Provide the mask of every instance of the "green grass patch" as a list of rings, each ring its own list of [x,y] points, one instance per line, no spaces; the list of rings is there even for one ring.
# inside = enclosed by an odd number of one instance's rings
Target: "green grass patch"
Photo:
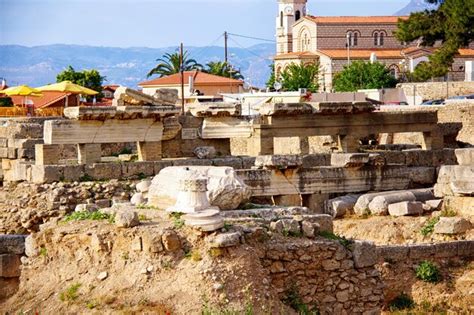
[[[81,212],[74,212],[70,214],[65,216],[63,219],[64,222],[76,221],[91,220],[97,220],[95,221],[104,220],[109,220],[109,222],[113,222],[113,216],[103,213],[99,211],[93,212],[83,211],[79,211]]]
[[[73,284],[64,291],[60,293],[59,298],[60,300],[64,302],[68,302],[75,301],[78,297],[78,291],[81,286],[81,284],[80,283],[77,283]]]
[[[353,240],[342,237],[330,232],[324,231],[323,231],[319,233],[320,236],[330,240],[336,241],[346,248],[349,248],[354,242]]]
[[[173,222],[174,227],[178,229],[182,228],[184,226],[185,222],[181,217],[185,214],[182,213],[174,212],[169,214],[169,217]]]
[[[436,218],[429,219],[425,225],[424,225],[420,231],[420,232],[423,236],[427,236],[433,233],[434,229],[434,227],[439,221],[439,217],[434,217]]]
[[[423,281],[431,283],[436,283],[440,281],[441,279],[441,274],[437,266],[435,265],[431,262],[427,261],[424,261],[420,263],[420,265],[416,268],[415,272],[417,278]]]

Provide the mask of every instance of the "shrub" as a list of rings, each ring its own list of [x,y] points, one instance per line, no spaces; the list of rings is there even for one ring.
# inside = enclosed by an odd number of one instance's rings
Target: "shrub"
[[[61,301],[65,302],[66,301],[73,301],[77,299],[78,297],[78,291],[81,286],[81,284],[80,283],[76,283],[74,284],[73,284],[64,291],[60,293],[59,297]]]
[[[389,310],[392,312],[409,309],[414,308],[415,304],[411,297],[410,297],[404,293],[402,293],[402,294],[398,296],[393,300],[389,303]]]
[[[439,269],[432,263],[428,261],[424,261],[420,263],[420,264],[416,269],[416,277],[421,280],[426,282],[435,283],[440,281],[441,277],[441,275]]]
[[[433,233],[434,229],[434,227],[439,221],[439,217],[438,217],[428,220],[427,222],[422,228],[420,231],[423,236],[427,236]]]

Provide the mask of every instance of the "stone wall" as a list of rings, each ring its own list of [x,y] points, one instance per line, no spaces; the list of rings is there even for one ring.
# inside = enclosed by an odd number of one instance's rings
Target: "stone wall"
[[[385,287],[384,291],[386,303],[403,293],[410,295],[413,285],[416,280],[414,266],[425,260],[432,262],[439,266],[450,268],[448,264],[459,260],[472,261],[474,254],[474,241],[457,241],[433,244],[392,245],[381,246],[377,246],[377,269],[381,271],[382,277]]]
[[[408,98],[413,97],[414,93],[418,96],[423,100],[442,99],[446,99],[448,95],[449,97],[462,95],[473,94],[474,92],[474,82],[464,82],[438,82],[416,83],[402,83],[397,85],[397,87],[402,89],[407,97]]]
[[[350,250],[336,242],[318,240],[314,241],[307,240],[291,241],[268,245],[262,263],[270,274],[272,285],[283,299],[294,292],[302,298],[302,302],[310,306],[316,306],[322,314],[361,314],[367,312],[379,313],[383,303],[383,286],[379,272],[374,268],[375,260],[370,261],[373,255],[368,254],[364,261],[360,260],[360,254],[355,254]],[[374,249],[370,245],[367,249]]]
[[[24,256],[25,248],[25,236],[21,235],[0,235],[0,302],[13,294],[17,291],[19,286],[20,268],[21,263],[20,259],[23,254]]]

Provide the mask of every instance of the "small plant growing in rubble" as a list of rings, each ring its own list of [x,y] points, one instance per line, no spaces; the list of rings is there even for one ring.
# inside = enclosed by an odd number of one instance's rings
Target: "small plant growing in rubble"
[[[398,296],[393,300],[389,303],[389,310],[392,312],[403,310],[412,309],[415,305],[415,304],[411,297],[410,297],[404,293],[402,293],[402,294]]]
[[[109,220],[109,223],[113,218],[113,216],[103,213],[99,211],[93,212],[83,211],[79,211],[81,212],[74,212],[64,217],[63,221],[67,222],[72,221],[94,220]]]
[[[180,218],[183,216],[183,213],[170,213],[169,216],[173,221],[175,228],[179,229],[183,227],[185,223],[183,219]]]
[[[49,256],[48,255],[47,249],[45,247],[41,247],[39,251],[40,256],[45,257]]]
[[[146,216],[147,215],[141,214],[139,216],[139,220],[142,221],[150,221],[151,219]]]
[[[79,178],[79,182],[90,182],[94,181],[94,178],[87,174],[84,175]]]
[[[287,290],[285,294],[285,299],[284,297],[283,302],[295,310],[298,314],[305,315],[318,315],[319,311],[316,306],[315,306],[311,308],[307,305],[303,303],[302,299],[299,293],[295,283],[293,283]]]
[[[333,233],[325,231],[323,231],[319,233],[320,236],[330,240],[336,241],[346,248],[348,248],[352,245],[354,241],[337,235]]]
[[[434,229],[434,227],[439,221],[439,217],[435,217],[427,221],[427,222],[422,228],[420,231],[423,236],[427,236],[433,233]]]
[[[426,282],[435,283],[439,282],[441,279],[441,275],[439,269],[432,263],[428,261],[424,261],[420,263],[420,265],[416,268],[415,273],[416,271],[416,277],[421,280]]]
[[[449,209],[444,209],[441,213],[441,217],[455,217],[457,216],[457,212],[455,210],[451,209],[447,208]]]
[[[60,293],[59,298],[61,301],[66,302],[73,301],[77,299],[78,297],[78,291],[81,286],[81,284],[80,283],[77,283],[73,284],[64,291]]]
[[[190,259],[195,262],[201,261],[202,259],[202,257],[199,251],[195,250],[193,250],[185,253],[185,257]]]

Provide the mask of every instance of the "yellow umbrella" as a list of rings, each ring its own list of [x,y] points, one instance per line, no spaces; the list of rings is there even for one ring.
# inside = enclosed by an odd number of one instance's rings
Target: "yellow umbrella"
[[[48,85],[36,88],[41,91],[54,91],[65,92],[74,94],[95,95],[99,94],[100,93],[93,90],[76,84],[71,82],[72,81],[64,81],[62,82]]]
[[[8,96],[42,96],[42,94],[40,90],[33,88],[30,87],[26,85],[19,85],[21,86],[11,87],[4,90],[0,91],[0,93],[6,94]]]

